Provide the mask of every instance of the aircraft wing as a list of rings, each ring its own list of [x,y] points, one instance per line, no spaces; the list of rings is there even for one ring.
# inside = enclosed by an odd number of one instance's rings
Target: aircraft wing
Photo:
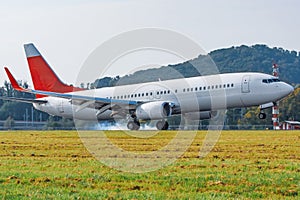
[[[36,103],[43,104],[48,102],[45,100],[35,99],[23,98],[9,97],[1,96],[0,99],[5,100],[15,101],[19,102],[28,103]],[[22,92],[27,89],[23,89],[25,88],[20,87],[16,80],[8,69],[7,67],[4,68],[7,74],[14,89],[18,91],[22,91]]]
[[[127,100],[123,100],[111,99],[96,97],[83,95],[79,95],[71,93],[60,93],[44,91],[34,90],[30,90],[26,89],[21,92],[24,92],[48,96],[61,98],[68,99],[70,100],[72,104],[80,106],[76,109],[76,113],[77,112],[87,107],[93,108],[98,110],[96,114],[100,114],[110,109],[122,110],[123,109],[136,108],[138,105],[144,103],[142,102]]]
[[[48,102],[45,100],[34,99],[22,98],[10,97],[0,96],[1,101],[2,100],[6,100],[19,102],[28,103],[34,103],[43,104]]]
[[[48,96],[69,99],[73,105],[79,105],[78,111],[87,107],[96,108],[94,109],[99,109],[98,113],[101,113],[105,111],[114,107],[121,108],[125,108],[130,106],[134,107],[138,105],[143,102],[125,100],[109,99],[105,98],[89,96],[85,95],[78,95],[71,92],[72,93],[63,93],[44,91],[28,89],[22,88],[17,82],[7,67],[5,67],[5,70],[7,74],[14,89],[21,92],[31,93],[31,94]],[[5,99],[7,100],[11,100],[27,102],[34,103],[47,103],[47,101],[43,100],[35,99],[37,100],[29,99],[19,99],[15,98],[13,99]]]
[[[137,105],[143,102],[141,102],[129,100],[108,99],[106,98],[96,97],[84,95],[79,95],[72,93],[59,93],[46,91],[34,90],[29,89],[25,89],[21,91],[23,92],[27,92],[27,93],[43,95],[47,96],[63,98],[73,100],[71,101],[78,102],[74,104],[80,104],[87,102],[92,102],[102,104],[108,104],[127,105]]]
[[[11,73],[7,67],[4,67],[4,68],[6,72],[6,74],[7,74],[13,88],[18,91],[22,91],[27,90],[23,88],[19,86],[19,85],[16,80]]]

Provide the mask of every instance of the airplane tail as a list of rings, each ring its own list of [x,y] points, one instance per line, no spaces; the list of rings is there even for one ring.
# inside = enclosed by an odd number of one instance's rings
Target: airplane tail
[[[62,82],[51,68],[43,57],[37,49],[32,43],[28,44],[25,44],[24,47],[29,67],[32,80],[35,90],[48,91],[61,93],[65,93],[70,92],[84,90],[81,88],[73,87],[72,85],[68,85]],[[39,95],[35,96],[38,98],[44,97],[45,96]]]

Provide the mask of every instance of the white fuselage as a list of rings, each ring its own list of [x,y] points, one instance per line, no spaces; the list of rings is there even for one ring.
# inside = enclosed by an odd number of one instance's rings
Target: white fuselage
[[[286,96],[293,91],[293,87],[286,83],[277,80],[277,78],[270,75],[259,73],[230,73],[226,74],[222,74],[196,77],[170,80],[128,85],[73,92],[72,94],[106,98],[108,99],[131,100],[145,102],[163,101],[175,104],[173,114],[182,114],[194,112],[211,111],[230,108],[256,106],[272,102],[276,102]],[[107,110],[101,114],[97,114],[98,110],[90,107],[80,108],[80,106],[72,104],[70,100],[62,98],[52,97],[43,97],[49,102],[45,104],[34,104],[35,108],[53,115],[69,118],[75,118],[83,120],[104,120],[111,119],[112,110]],[[272,80],[270,81],[262,81],[264,80]]]

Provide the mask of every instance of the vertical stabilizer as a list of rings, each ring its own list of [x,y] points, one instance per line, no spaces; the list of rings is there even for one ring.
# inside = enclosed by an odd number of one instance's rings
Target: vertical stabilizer
[[[65,93],[69,92],[83,90],[80,88],[74,87],[63,83],[48,64],[40,53],[35,46],[31,43],[29,44],[25,44],[24,47],[32,80],[35,90],[49,91],[54,92]],[[43,96],[37,96],[37,98],[41,97]]]

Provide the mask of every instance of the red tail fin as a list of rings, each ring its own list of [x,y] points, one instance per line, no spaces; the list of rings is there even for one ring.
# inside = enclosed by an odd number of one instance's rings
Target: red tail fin
[[[63,83],[58,77],[45,60],[40,53],[33,44],[25,44],[24,47],[29,67],[32,79],[32,81],[36,90],[49,91],[54,92],[65,93],[69,92],[83,90],[80,88],[74,87]],[[37,98],[42,97],[37,95]]]

